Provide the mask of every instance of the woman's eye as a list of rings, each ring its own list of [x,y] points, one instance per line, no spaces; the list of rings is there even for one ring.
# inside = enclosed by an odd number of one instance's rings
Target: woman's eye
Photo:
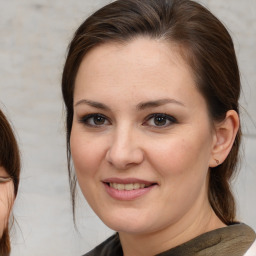
[[[110,123],[106,117],[104,115],[100,114],[90,114],[85,116],[79,120],[80,122],[89,126],[93,126],[97,127],[107,125],[111,124]]]
[[[175,118],[169,115],[161,113],[157,113],[149,116],[143,124],[144,125],[152,126],[157,127],[166,127],[173,124],[177,122]]]

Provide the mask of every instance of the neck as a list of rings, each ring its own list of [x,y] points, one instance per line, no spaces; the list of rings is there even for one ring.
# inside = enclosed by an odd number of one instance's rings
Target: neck
[[[123,248],[124,256],[135,256],[133,255],[142,256],[152,256],[168,250],[184,243],[202,234],[225,226],[216,215],[209,204],[207,209],[203,208],[202,207],[200,211],[196,211],[193,213],[190,212],[177,222],[168,226],[163,229],[155,231],[150,233],[142,234],[128,234],[124,232],[119,232],[120,240]]]

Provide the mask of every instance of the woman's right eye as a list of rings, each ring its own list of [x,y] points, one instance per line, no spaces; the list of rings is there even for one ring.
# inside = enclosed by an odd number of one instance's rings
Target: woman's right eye
[[[104,115],[100,114],[91,114],[84,116],[78,121],[88,126],[97,127],[106,126],[104,125],[109,125],[110,123],[106,117]]]

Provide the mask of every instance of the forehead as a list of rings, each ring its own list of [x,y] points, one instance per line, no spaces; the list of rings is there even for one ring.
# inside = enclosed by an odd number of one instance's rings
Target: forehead
[[[83,68],[90,67],[93,65],[95,70],[105,64],[109,65],[108,61],[112,62],[115,60],[120,62],[115,64],[136,64],[137,67],[142,66],[146,66],[149,68],[155,68],[164,61],[168,61],[184,67],[190,70],[190,67],[185,60],[185,52],[184,47],[176,43],[171,43],[161,39],[155,39],[144,37],[138,37],[125,42],[110,42],[99,45],[93,48],[86,54],[81,63],[79,70],[83,67]]]
[[[146,38],[137,38],[125,43],[109,43],[98,46],[89,51],[82,61],[78,71],[75,83],[75,89],[74,98],[78,100],[81,95],[85,96],[96,95],[106,97],[111,94],[119,94],[126,93],[127,97],[131,96],[131,100],[134,100],[134,93],[137,96],[153,98],[157,96],[162,97],[168,94],[172,94],[179,98],[185,96],[189,99],[194,94],[199,94],[192,72],[189,66],[182,56],[180,45],[170,44],[163,40],[159,40]]]

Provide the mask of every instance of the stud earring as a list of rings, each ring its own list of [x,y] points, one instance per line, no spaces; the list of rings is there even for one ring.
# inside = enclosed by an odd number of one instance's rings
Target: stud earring
[[[219,164],[219,160],[215,159],[217,166]]]

